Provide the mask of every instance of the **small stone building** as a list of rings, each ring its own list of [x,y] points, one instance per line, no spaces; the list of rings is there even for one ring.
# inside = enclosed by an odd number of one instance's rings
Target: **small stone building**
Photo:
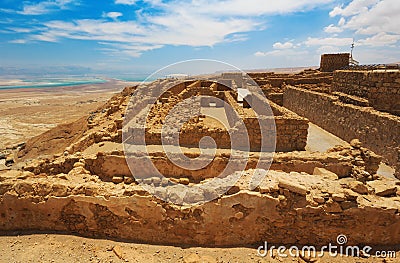
[[[320,71],[325,72],[332,72],[336,70],[344,69],[344,68],[349,66],[350,60],[350,54],[348,53],[341,53],[337,54],[323,54],[321,57],[320,67]]]

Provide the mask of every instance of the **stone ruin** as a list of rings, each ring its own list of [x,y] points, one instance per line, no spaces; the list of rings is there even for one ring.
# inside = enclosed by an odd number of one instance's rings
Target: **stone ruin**
[[[350,65],[351,56],[350,53],[341,53],[339,54],[324,54],[321,56],[320,69],[323,72],[333,72],[336,70],[344,69]]]
[[[260,149],[259,131],[253,109],[260,97],[250,96],[243,102],[238,99],[238,89],[246,86],[246,80],[240,79],[238,74],[231,73],[222,75],[218,82],[205,79],[180,82],[170,79],[153,81],[140,91],[138,87],[126,88],[89,116],[70,125],[57,127],[31,140],[17,153],[14,167],[0,173],[0,231],[28,230],[41,231],[57,231],[99,238],[117,238],[145,243],[209,246],[226,246],[247,245],[259,243],[324,245],[335,241],[339,233],[349,236],[349,245],[362,244],[390,246],[400,244],[400,180],[377,175],[382,160],[399,168],[399,117],[373,108],[374,103],[349,91],[355,86],[344,87],[342,74],[355,75],[359,72],[327,73],[310,70],[298,74],[250,73],[269,101],[273,116],[265,116],[273,119],[276,124],[276,151],[269,164],[269,170],[260,169],[258,165],[264,149]],[[182,115],[195,113],[195,117],[186,121],[179,132],[179,147],[188,158],[196,158],[200,155],[199,142],[203,136],[211,136],[217,144],[217,149],[211,163],[202,169],[186,170],[175,165],[161,146],[162,125],[167,121],[167,114],[174,106],[195,95],[209,96],[187,106]],[[251,148],[244,169],[233,170],[225,177],[217,177],[230,161],[232,153],[227,131],[235,127],[230,109],[235,110],[248,128]],[[336,146],[323,153],[305,151],[310,121],[350,142],[347,146]],[[143,155],[125,153],[122,141],[134,147],[140,146],[141,140],[136,141],[134,122],[149,121],[144,130],[148,157],[165,178],[156,177],[141,166]],[[225,187],[230,177],[238,174],[240,178],[221,196],[201,185],[212,180],[216,186]],[[165,190],[170,185],[200,186],[195,193],[181,195]],[[170,200],[183,205],[163,201],[143,189],[143,184],[150,185]],[[224,113],[225,123],[215,122],[205,114],[210,108]],[[148,103],[159,88],[168,84],[172,87],[153,104]],[[127,161],[131,160],[142,176],[133,176]],[[127,117],[132,124],[126,132],[132,135],[124,138],[124,121]],[[135,108],[142,109],[150,107],[148,116]],[[60,134],[68,134],[58,145]],[[211,202],[200,202],[204,197],[211,198]],[[137,96],[134,104],[130,102],[132,95]],[[259,183],[254,185],[253,179],[262,178]],[[226,87],[229,83],[234,87],[232,91]]]

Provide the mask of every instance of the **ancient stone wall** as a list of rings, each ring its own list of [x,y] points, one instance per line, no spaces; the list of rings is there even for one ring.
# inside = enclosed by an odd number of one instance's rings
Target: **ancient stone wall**
[[[331,84],[332,80],[332,73],[322,72],[314,72],[311,74],[285,74],[263,73],[249,73],[248,75],[261,87],[269,84],[273,87],[280,87],[284,84],[295,86],[303,84],[319,84],[323,83],[327,84]]]
[[[302,154],[290,153],[276,153],[270,168],[274,170],[278,170],[288,172],[303,172],[311,174],[315,168],[324,168],[336,174],[341,178],[350,176],[353,168],[352,158],[346,158],[334,152],[322,155],[317,153],[313,153],[303,152]],[[177,166],[169,160],[165,153],[161,152],[151,152],[149,155],[153,163],[161,173],[165,176],[173,178],[188,178],[192,181],[197,182],[210,178],[218,177],[230,162],[231,173],[241,170],[242,159],[230,159],[230,155],[228,151],[221,152],[219,151],[208,166],[200,170],[185,170]],[[126,159],[122,152],[118,152],[113,155],[99,155],[86,158],[86,169],[92,173],[97,175],[105,181],[111,181],[114,176],[121,176],[130,177],[131,175]],[[153,173],[147,170],[140,157],[127,159],[135,165],[139,167],[142,172],[141,176],[146,177],[154,177]],[[259,158],[259,154],[255,153],[247,161],[246,169],[253,169],[257,168]],[[61,162],[59,167],[51,167],[56,171],[67,171],[72,169],[68,160]],[[376,170],[377,166],[376,162],[367,164]],[[187,156],[196,157],[196,153],[190,154],[186,153]],[[49,168],[45,163],[41,169],[45,170]],[[201,158],[208,158],[206,155]],[[37,173],[41,172],[38,169]]]
[[[293,87],[289,87],[284,94],[284,106],[302,116],[306,117],[312,122],[318,125],[328,131],[347,141],[357,138],[368,148],[384,157],[389,164],[395,166],[398,174],[400,167],[400,117],[382,113],[367,107],[363,107],[342,103],[338,96],[329,95]]]
[[[358,71],[343,70],[334,72],[334,79],[332,85],[332,91],[336,91],[368,99],[370,105],[378,110],[388,112],[393,114],[400,115],[400,71],[396,70],[385,70],[381,71],[377,70],[371,71]]]
[[[269,102],[273,115],[275,116],[268,116],[275,119],[276,139],[276,151],[281,151],[285,152],[287,151],[304,150],[307,141],[308,129],[308,120],[299,116],[288,110],[270,101]],[[237,103],[235,99],[232,96],[230,92],[225,92],[225,100],[227,104],[231,105],[234,111],[228,107],[224,107],[231,126],[235,124],[234,120],[237,113],[242,120],[243,120],[249,133],[249,138],[252,150],[260,150],[261,140],[260,124],[257,117],[255,115],[250,109],[245,109]],[[252,96],[252,104],[260,104],[261,102],[257,96]],[[273,133],[273,127],[263,127],[264,131],[272,130]],[[270,132],[265,132],[266,134],[270,134]]]
[[[98,182],[94,176],[85,175],[93,180],[73,180],[73,175],[37,177],[16,170],[2,175],[0,182],[0,231],[34,230],[39,231],[57,231],[99,238],[115,238],[156,244],[209,246],[262,245],[266,242],[276,244],[323,245],[335,242],[338,235],[343,234],[349,237],[347,245],[398,245],[400,241],[400,223],[398,197],[382,197],[371,194],[354,192],[350,188],[360,192],[362,183],[352,180],[330,180],[321,175],[311,175],[270,171],[260,186],[252,191],[248,188],[251,172],[241,180],[241,184],[222,197],[208,203],[191,206],[176,206],[159,200],[145,191],[138,184],[115,184],[111,182]],[[18,179],[23,175],[25,180]],[[321,193],[321,187],[326,190]]]
[[[342,69],[349,66],[350,58],[350,54],[348,53],[342,53],[340,54],[324,54],[321,56],[320,67],[320,71],[325,72],[332,72],[336,70]]]
[[[240,72],[230,72],[226,73],[222,73],[221,78],[221,79],[228,80],[233,80],[235,83],[237,87],[241,88],[243,85],[243,74]]]

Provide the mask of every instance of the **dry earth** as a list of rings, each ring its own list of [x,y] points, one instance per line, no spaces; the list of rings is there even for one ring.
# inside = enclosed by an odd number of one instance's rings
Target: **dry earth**
[[[179,247],[129,243],[120,241],[93,239],[86,238],[67,235],[53,234],[27,234],[19,236],[17,235],[11,236],[0,236],[0,262],[19,262],[23,263],[28,262],[61,262],[65,263],[80,262],[138,262],[142,263],[159,262],[180,262],[184,263],[205,262],[228,262],[232,263],[237,262],[298,262],[302,263],[307,262],[315,262],[305,257],[305,260],[301,258],[265,257],[258,256],[257,251],[257,245],[253,247],[221,248]],[[326,254],[316,262],[321,263],[338,262],[342,263],[373,262],[400,262],[398,259],[364,258],[356,258],[341,256],[333,258]],[[396,257],[400,259],[400,254],[398,251]]]
[[[116,81],[110,81],[103,84],[77,86],[73,87],[48,88],[42,89],[26,89],[0,90],[0,149],[4,149],[26,141],[28,139],[38,135],[60,124],[72,122],[94,110],[103,104],[115,93],[121,90],[124,86],[132,84]]]

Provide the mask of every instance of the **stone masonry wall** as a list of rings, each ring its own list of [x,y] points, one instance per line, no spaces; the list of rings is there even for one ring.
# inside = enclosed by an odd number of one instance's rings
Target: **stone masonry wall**
[[[306,117],[312,122],[318,125],[328,131],[347,141],[357,138],[367,147],[378,154],[382,155],[389,164],[395,166],[397,175],[399,173],[400,165],[400,117],[382,113],[374,110],[368,107],[363,107],[342,103],[337,96],[329,95],[292,87],[289,87],[284,94],[284,106],[302,116]]]
[[[400,71],[356,71],[343,70],[334,72],[334,79],[332,85],[332,90],[368,99],[370,105],[378,110],[388,112],[396,115],[400,115]]]
[[[276,137],[276,151],[280,151],[285,152],[289,151],[304,150],[306,144],[308,132],[308,120],[297,115],[270,101],[269,102],[274,116],[268,116],[275,119]],[[261,133],[258,120],[256,116],[250,116],[236,101],[229,92],[225,92],[225,99],[228,104],[232,106],[232,107],[244,122],[249,132],[249,138],[252,150],[259,150],[261,142]],[[234,124],[233,122],[235,114],[229,107],[225,107],[226,113],[231,126]],[[253,96],[252,103],[257,103],[257,98]],[[264,127],[264,129],[269,129],[272,131],[273,127]],[[267,131],[266,134],[270,134]]]
[[[2,176],[0,183],[0,231],[14,231],[27,230],[64,232],[99,238],[115,238],[155,244],[204,246],[229,246],[262,244],[266,241],[274,244],[323,245],[335,242],[338,235],[343,234],[349,237],[348,245],[366,244],[371,245],[398,245],[400,241],[400,217],[398,213],[398,197],[381,197],[373,195],[362,195],[343,187],[346,182],[338,180],[332,181],[319,176],[296,173],[287,174],[280,172],[270,171],[262,185],[253,191],[243,187],[211,202],[192,206],[176,206],[159,200],[145,192],[138,184],[127,184],[122,187],[111,182],[77,182],[54,177],[39,178],[31,176],[24,180],[18,179],[23,173],[16,171],[12,171]],[[319,204],[312,201],[314,195],[322,195],[321,191],[310,187],[315,184],[322,185],[327,191]],[[344,198],[339,202],[333,200],[332,189],[336,189]],[[245,187],[250,179],[246,177],[242,182]],[[300,185],[298,180],[303,180],[304,186]],[[375,200],[373,204],[368,200]]]
[[[342,69],[348,66],[349,66],[350,57],[350,53],[342,53],[340,54],[323,54],[321,57],[320,67],[320,71],[325,72],[332,72],[336,70]]]

